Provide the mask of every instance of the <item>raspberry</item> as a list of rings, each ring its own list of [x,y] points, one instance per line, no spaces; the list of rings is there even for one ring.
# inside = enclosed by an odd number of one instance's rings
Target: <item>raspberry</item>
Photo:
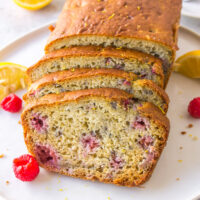
[[[150,136],[143,136],[140,140],[139,142],[140,146],[144,149],[148,149],[148,148],[151,144],[152,146],[154,141],[153,138]]]
[[[89,134],[91,135],[86,135],[81,138],[81,141],[82,145],[84,148],[87,154],[94,153],[97,148],[99,147],[99,142],[95,135]]]
[[[14,94],[11,94],[9,95],[3,99],[1,103],[1,107],[5,110],[12,113],[19,112],[21,110],[22,106],[22,101],[19,97]]]
[[[45,116],[40,116],[42,115],[38,113],[34,113],[33,116],[32,120],[31,118],[31,123],[32,127],[38,131],[38,132],[42,133],[46,133],[48,128],[48,124],[47,119],[49,117]]]
[[[196,97],[198,98],[195,98],[190,102],[188,107],[188,111],[192,117],[196,118],[200,118],[200,97]]]
[[[124,80],[123,84],[129,86],[131,86],[131,82],[126,80]]]
[[[13,168],[16,178],[20,179],[22,181],[31,181],[35,179],[39,173],[39,167],[38,163],[33,156],[29,155],[30,154],[26,154],[19,157],[20,158],[15,158],[13,161]]]
[[[57,168],[58,161],[60,158],[53,149],[48,146],[37,144],[36,146],[35,153],[36,151],[36,156],[39,161],[40,162],[45,165],[47,165],[52,167]]]
[[[136,117],[135,121],[132,123],[131,127],[136,129],[139,130],[147,130],[149,126],[149,122],[146,118],[138,117],[140,116]]]

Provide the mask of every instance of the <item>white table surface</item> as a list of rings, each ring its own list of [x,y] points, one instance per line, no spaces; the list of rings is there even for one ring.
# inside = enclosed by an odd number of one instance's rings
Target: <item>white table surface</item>
[[[41,10],[37,11],[31,11],[21,8],[14,4],[12,0],[0,0],[0,23],[1,27],[0,32],[0,49],[7,44],[11,42],[15,39],[34,29],[43,25],[49,22],[54,21],[56,20],[60,12],[65,1],[66,0],[53,0],[53,2],[48,6]],[[199,34],[200,34],[200,20],[186,17],[184,17],[182,15],[181,24],[182,25],[190,29]]]

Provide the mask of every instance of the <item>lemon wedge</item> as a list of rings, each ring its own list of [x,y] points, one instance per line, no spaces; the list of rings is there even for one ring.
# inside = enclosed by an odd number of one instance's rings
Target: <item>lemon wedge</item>
[[[23,66],[17,64],[5,62],[0,62],[0,101],[10,93],[14,92],[19,89],[24,89],[26,86],[27,79],[26,70],[27,68]]]
[[[190,78],[200,78],[200,50],[196,50],[187,53],[179,57],[175,62],[174,67],[174,71],[180,73],[185,76],[186,76]]]
[[[13,0],[17,5],[23,8],[30,10],[38,10],[46,6],[51,3],[52,0]]]

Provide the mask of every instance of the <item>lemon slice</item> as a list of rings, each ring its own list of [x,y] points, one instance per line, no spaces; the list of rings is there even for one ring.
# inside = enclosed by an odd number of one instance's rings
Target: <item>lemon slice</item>
[[[38,10],[46,6],[51,3],[52,0],[13,0],[16,4],[23,8],[30,10]]]
[[[174,71],[178,72],[188,77],[193,78],[200,78],[200,50],[196,50],[187,53],[179,57],[175,62],[174,67]]]
[[[25,88],[26,86],[27,79],[26,70],[27,68],[23,66],[12,63],[4,62],[0,62],[0,101],[10,93],[14,92],[19,89]]]

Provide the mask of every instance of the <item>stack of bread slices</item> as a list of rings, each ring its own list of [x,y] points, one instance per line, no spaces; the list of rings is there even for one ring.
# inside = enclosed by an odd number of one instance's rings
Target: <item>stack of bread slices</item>
[[[126,186],[137,186],[143,183],[149,178],[166,143],[169,131],[169,121],[166,116],[169,100],[164,90],[167,84],[174,62],[181,5],[181,0],[138,0],[68,0],[64,6],[63,10],[45,48],[45,57],[27,70],[30,86],[24,97],[26,104],[22,117],[25,141],[29,152],[35,156],[41,166],[48,170],[66,175],[90,180],[94,180]]]

